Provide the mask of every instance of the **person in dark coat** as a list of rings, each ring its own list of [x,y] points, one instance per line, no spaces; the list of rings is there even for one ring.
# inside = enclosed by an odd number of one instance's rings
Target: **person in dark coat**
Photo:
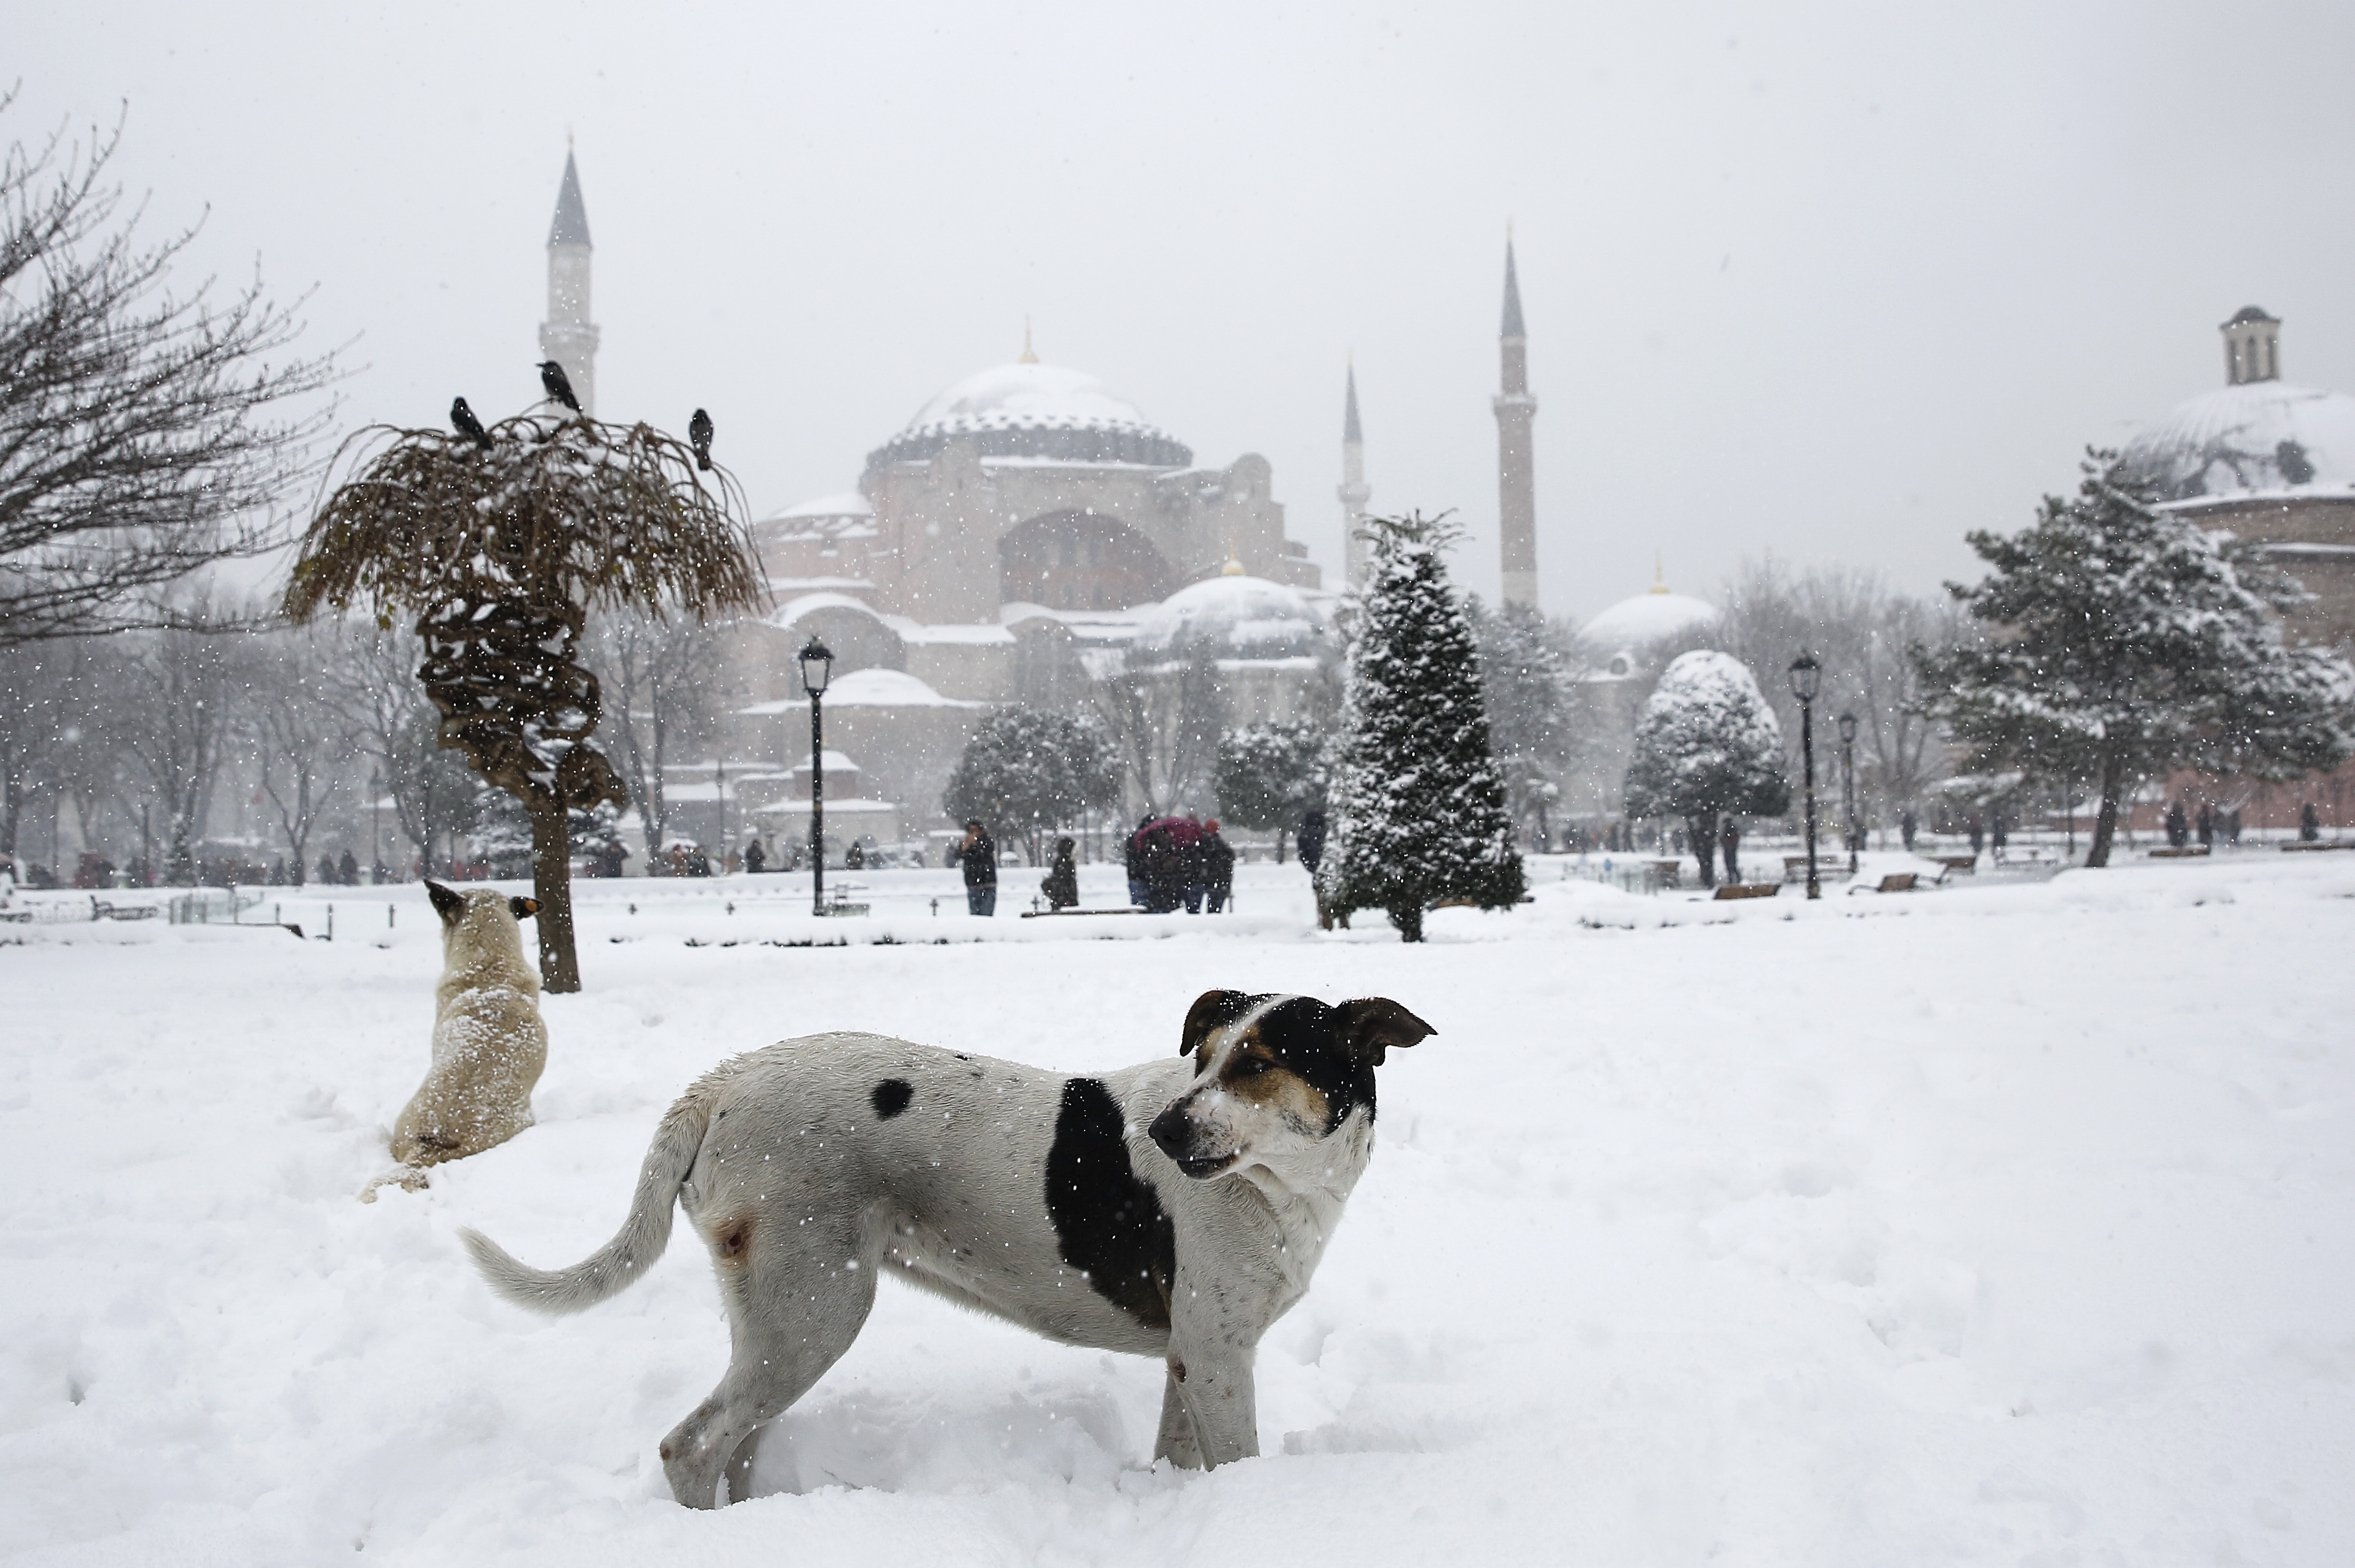
[[[1223,912],[1232,896],[1233,870],[1236,857],[1233,848],[1221,837],[1220,822],[1215,818],[1205,822],[1205,834],[1199,844],[1199,851],[1202,857],[1209,913],[1216,914]]]
[[[1060,911],[1076,906],[1079,902],[1074,840],[1067,836],[1057,840],[1050,869],[1040,885],[1052,911]]]
[[[1312,808],[1305,814],[1296,834],[1298,859],[1314,878],[1320,867],[1328,830],[1326,813],[1320,808]]]
[[[2165,820],[2165,833],[2169,848],[2179,849],[2185,848],[2189,841],[2190,832],[2187,815],[2179,799],[2170,803]]]
[[[1981,854],[1984,848],[1985,836],[1983,824],[1977,813],[1969,814],[1966,824],[1967,837],[1975,858]]]
[[[1917,818],[1910,807],[1901,816],[1901,833],[1903,845],[1908,854],[1913,851],[1918,827]]]
[[[988,836],[979,818],[966,820],[964,839],[948,850],[947,864],[961,867],[971,916],[994,917],[997,878],[997,852],[994,840]]]
[[[337,868],[340,885],[350,886],[358,886],[358,865],[353,852],[347,848],[341,857]]]
[[[1172,835],[1178,847],[1178,878],[1186,912],[1189,914],[1199,914],[1207,891],[1207,859],[1203,847],[1203,832],[1200,824],[1189,816],[1172,823]]]
[[[2197,815],[2196,823],[2196,832],[2199,844],[2203,848],[2211,848],[2215,834],[2215,814],[2211,803],[2203,801]]]
[[[1143,833],[1146,896],[1145,907],[1151,913],[1174,913],[1182,902],[1184,883],[1182,856],[1167,819],[1155,823]]]
[[[1724,817],[1720,836],[1720,847],[1723,860],[1726,882],[1731,885],[1739,885],[1742,880],[1738,866],[1738,856],[1741,840],[1741,831],[1734,816],[1730,814]]]
[[[1154,819],[1149,813],[1139,820],[1136,828],[1124,843],[1124,856],[1129,900],[1132,908],[1144,909],[1149,907],[1150,889],[1147,874],[1146,836]]]
[[[743,852],[743,863],[748,874],[762,874],[766,866],[766,852],[760,839],[756,837],[749,840]]]
[[[2318,816],[2316,805],[2310,801],[2302,805],[2299,816],[2299,840],[2307,842],[2318,841],[2320,836]]]

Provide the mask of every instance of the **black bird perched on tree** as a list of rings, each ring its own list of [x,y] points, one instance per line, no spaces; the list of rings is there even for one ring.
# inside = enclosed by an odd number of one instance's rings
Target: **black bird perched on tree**
[[[709,471],[711,467],[710,448],[715,433],[714,424],[706,409],[698,408],[692,414],[688,427],[689,440],[697,458],[698,468]]]
[[[492,449],[493,440],[463,395],[454,399],[450,410],[450,420],[458,433],[474,442],[485,452]]]
[[[560,363],[551,359],[538,365],[544,389],[548,398],[560,403],[575,413],[582,412],[581,406]]]

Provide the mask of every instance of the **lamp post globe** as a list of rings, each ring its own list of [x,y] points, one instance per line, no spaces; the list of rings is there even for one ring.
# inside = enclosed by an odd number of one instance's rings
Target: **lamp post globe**
[[[1821,664],[1811,652],[1803,651],[1793,662],[1788,670],[1789,688],[1800,704],[1802,714],[1802,741],[1805,789],[1805,835],[1807,868],[1806,896],[1810,901],[1821,898],[1817,858],[1815,772],[1812,746],[1812,704],[1820,688]]]
[[[814,635],[797,656],[802,680],[811,700],[811,741],[812,746],[811,844],[813,874],[813,912],[817,916],[825,915],[824,875],[822,699],[829,682],[833,655],[818,637]]]
[[[1857,715],[1850,711],[1841,713],[1836,720],[1842,749],[1844,823],[1851,878],[1856,874],[1862,835],[1858,815],[1854,782],[1853,748],[1859,724]]]

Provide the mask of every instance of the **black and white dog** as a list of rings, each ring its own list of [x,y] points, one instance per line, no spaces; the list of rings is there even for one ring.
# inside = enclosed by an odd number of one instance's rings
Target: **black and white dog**
[[[716,1389],[659,1446],[678,1502],[715,1507],[723,1477],[743,1497],[759,1429],[800,1399],[858,1335],[882,1271],[1068,1344],[1165,1358],[1167,1381],[1155,1456],[1196,1468],[1257,1454],[1254,1350],[1264,1331],[1302,1296],[1373,1147],[1376,1066],[1433,1031],[1398,1002],[1210,992],[1193,1004],[1184,1022],[1179,1058],[1082,1078],[868,1034],[837,1033],[788,1040],[728,1061],[693,1085],[659,1124],[621,1232],[580,1265],[550,1273],[527,1268],[477,1232],[463,1232],[474,1262],[496,1293],[521,1307],[554,1314],[575,1312],[613,1296],[650,1267],[666,1245],[676,1200],[710,1247],[731,1325],[731,1364]]]

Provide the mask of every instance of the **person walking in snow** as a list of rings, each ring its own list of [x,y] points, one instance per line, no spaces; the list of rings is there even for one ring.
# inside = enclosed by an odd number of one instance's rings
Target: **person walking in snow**
[[[1723,861],[1725,880],[1730,885],[1740,885],[1742,880],[1738,865],[1741,833],[1736,818],[1730,814],[1724,817],[1720,837],[1720,847]]]
[[[2169,848],[2179,850],[2187,846],[2190,836],[2189,823],[2180,798],[2170,803],[2165,820],[2165,834]]]
[[[1909,854],[1913,851],[1918,826],[1917,819],[1912,809],[1908,808],[1901,816],[1901,836],[1905,849]]]
[[[997,848],[978,818],[967,819],[964,838],[948,851],[947,864],[961,867],[967,897],[969,914],[979,917],[994,917],[997,879]]]
[[[1199,846],[1203,863],[1209,912],[1214,914],[1223,912],[1231,898],[1236,851],[1221,837],[1220,821],[1214,818],[1205,822],[1205,834]]]
[[[2319,840],[2318,814],[2316,805],[2310,801],[2302,805],[2299,816],[2299,837],[2301,841],[2311,842]]]
[[[1305,814],[1296,834],[1298,858],[1313,878],[1318,873],[1328,832],[1326,812],[1320,808],[1312,808]]]
[[[1079,901],[1074,839],[1064,836],[1056,841],[1053,859],[1049,872],[1039,884],[1051,910],[1057,912],[1076,906]]]
[[[1149,812],[1138,821],[1135,830],[1124,842],[1124,858],[1129,901],[1132,907],[1141,909],[1149,907],[1150,895],[1146,835],[1154,818]]]
[[[766,865],[766,852],[760,839],[756,837],[748,840],[742,858],[747,874],[757,875],[764,872]]]
[[[1985,836],[1983,824],[1977,813],[1974,812],[1968,815],[1966,825],[1967,837],[1975,858],[1980,855],[1984,847]]]
[[[2203,801],[2197,815],[2195,826],[2198,843],[2203,848],[2211,848],[2215,833],[2215,814],[2211,803]]]

